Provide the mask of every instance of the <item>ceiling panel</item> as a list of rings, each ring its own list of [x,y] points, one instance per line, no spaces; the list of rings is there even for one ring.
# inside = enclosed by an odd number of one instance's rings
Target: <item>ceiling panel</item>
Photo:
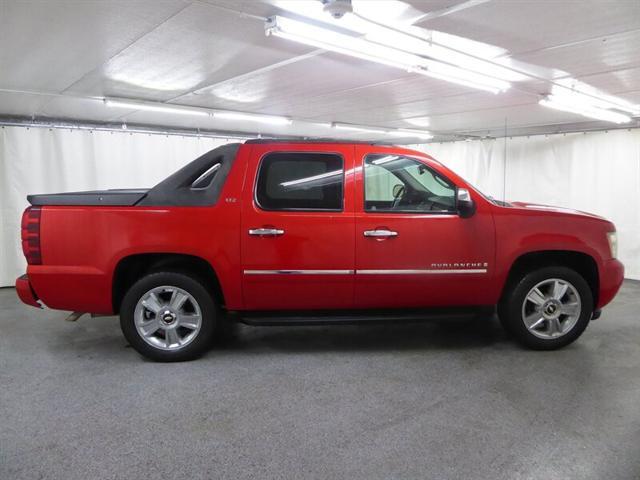
[[[405,71],[363,61],[344,56],[325,53],[275,69],[246,77],[242,77],[222,82],[197,94],[189,95],[179,99],[180,103],[198,105],[216,108],[257,111],[276,114],[301,114],[290,106],[306,103],[311,98],[331,94],[332,92],[356,89],[374,83],[393,81],[408,75]],[[276,38],[267,38],[268,42],[276,46],[286,41]]]
[[[539,95],[549,92],[550,83],[531,80],[516,84],[508,92],[496,95],[333,53],[318,54],[315,49],[264,35],[263,17],[280,12],[278,0],[129,0],[95,1],[65,0],[0,0],[0,115],[136,123],[179,128],[196,128],[284,135],[355,136],[316,124],[330,121],[399,128],[430,128],[437,132],[499,131],[506,117],[510,128],[535,131],[541,126],[593,124],[590,120],[537,106]],[[539,66],[539,75],[571,76],[636,103],[640,101],[640,1],[494,0],[424,22],[420,25],[496,45],[513,53],[516,61]],[[296,120],[292,126],[277,127],[172,114],[108,108],[98,100],[85,97],[122,97],[243,111],[287,115]],[[427,13],[457,4],[463,0],[408,0],[414,8]],[[66,90],[67,97],[26,94],[25,90],[56,93]],[[355,9],[383,3],[354,1]],[[357,138],[368,139],[370,134],[358,134]]]
[[[593,40],[538,51],[528,54],[516,56],[518,59],[532,64],[551,68],[557,71],[555,78],[566,76],[581,76],[595,73],[608,72],[612,70],[640,66],[640,54],[638,49],[640,45],[640,28],[638,30],[617,34],[613,34],[603,38],[597,38]],[[638,21],[640,27],[640,17]]]
[[[15,1],[1,0],[0,8],[0,88],[30,89],[60,92],[178,11],[188,4],[180,0],[135,0],[86,1],[70,0],[27,0]]]
[[[640,28],[640,3],[636,0],[618,0],[614,1],[592,0],[569,0],[547,1],[533,0],[499,1],[493,0],[454,14],[419,23],[421,27],[428,28],[462,36],[508,49],[513,55],[542,48],[572,43],[583,40],[636,29]],[[422,0],[409,0],[410,3],[420,8]]]
[[[275,43],[266,41],[262,22],[253,18],[245,17],[203,3],[194,3],[113,58],[73,87],[75,93],[139,98],[165,101],[190,91],[200,86],[215,83],[307,52],[313,49],[290,42]]]
[[[632,101],[628,96],[628,92],[635,92],[640,91],[640,66],[616,71],[579,77],[580,80],[604,91],[617,95],[630,101]]]

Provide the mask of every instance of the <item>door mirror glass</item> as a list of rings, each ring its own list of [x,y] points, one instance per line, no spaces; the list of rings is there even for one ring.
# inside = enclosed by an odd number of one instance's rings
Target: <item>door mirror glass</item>
[[[472,198],[468,189],[462,188],[458,188],[456,194],[456,199],[457,209],[460,217],[465,218],[471,217],[475,213],[476,209],[476,205]]]
[[[394,199],[399,199],[397,198],[401,197],[404,192],[405,188],[403,185],[399,184],[395,184],[393,187],[392,192]]]

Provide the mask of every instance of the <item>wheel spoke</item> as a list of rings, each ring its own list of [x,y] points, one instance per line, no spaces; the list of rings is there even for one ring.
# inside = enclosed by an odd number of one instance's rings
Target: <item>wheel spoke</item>
[[[553,286],[553,290],[552,297],[557,300],[559,301],[563,298],[566,293],[568,289],[568,284],[559,280],[555,280]]]
[[[571,316],[578,315],[580,312],[581,307],[579,303],[575,302],[577,303],[572,303],[562,304],[561,309],[561,311],[563,314]]]
[[[534,312],[534,313],[528,316],[524,319],[526,325],[529,330],[534,329],[541,325],[544,320],[545,320],[543,316],[538,312]]]
[[[553,336],[556,333],[561,334],[562,332],[562,327],[559,318],[553,318],[548,321],[548,331],[549,335]]]
[[[148,295],[148,297],[142,301],[142,305],[147,309],[156,314],[158,313],[161,308],[160,301],[154,291]]]
[[[147,337],[153,335],[160,327],[159,323],[157,319],[153,319],[147,322],[146,322],[139,326],[139,328],[143,335]]]
[[[169,306],[175,311],[179,311],[183,306],[189,297],[185,294],[176,290],[173,290],[171,298],[169,302]]]
[[[543,305],[545,301],[545,297],[542,293],[538,288],[534,288],[529,294],[526,298],[531,302],[538,306],[542,306]]]
[[[190,315],[181,315],[179,323],[179,326],[184,327],[191,330],[194,330],[198,328],[200,322],[201,316],[197,314],[192,314]]]
[[[171,328],[172,329],[168,329],[165,331],[166,339],[166,347],[170,347],[171,345],[180,344],[180,339],[175,329]]]

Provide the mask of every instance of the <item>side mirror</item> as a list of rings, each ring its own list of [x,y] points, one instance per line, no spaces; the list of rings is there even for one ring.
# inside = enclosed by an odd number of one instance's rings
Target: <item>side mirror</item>
[[[458,188],[456,194],[456,199],[457,209],[459,214],[461,218],[468,218],[474,215],[476,209],[476,205],[472,198],[468,189],[462,188]]]

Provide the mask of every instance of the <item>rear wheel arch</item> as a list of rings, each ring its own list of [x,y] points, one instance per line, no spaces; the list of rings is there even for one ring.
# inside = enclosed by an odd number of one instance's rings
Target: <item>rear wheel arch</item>
[[[546,250],[525,253],[516,258],[512,264],[503,287],[500,300],[502,302],[510,289],[522,276],[531,271],[551,266],[560,266],[569,268],[575,271],[583,277],[589,286],[594,300],[594,305],[597,305],[599,290],[599,277],[597,264],[594,258],[586,253],[570,250]]]
[[[212,265],[208,261],[201,257],[193,255],[167,252],[168,253],[143,253],[126,256],[119,260],[114,270],[112,282],[112,306],[114,314],[118,314],[123,299],[127,292],[136,281],[150,273],[164,271],[180,273],[195,277],[210,291],[218,306],[224,306],[224,296],[218,276]]]

